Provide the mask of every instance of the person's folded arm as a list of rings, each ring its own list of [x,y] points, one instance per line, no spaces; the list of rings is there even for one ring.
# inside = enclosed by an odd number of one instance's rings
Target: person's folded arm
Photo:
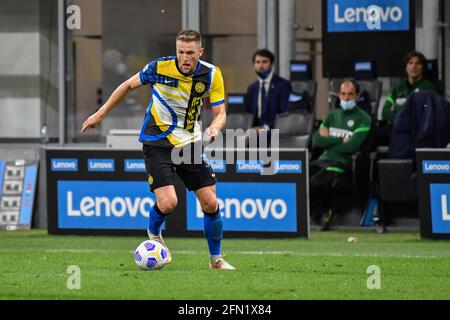
[[[370,130],[370,126],[360,126],[354,131],[353,135],[349,138],[348,137],[348,141],[339,145],[336,145],[330,148],[330,151],[336,152],[340,153],[353,154],[359,151],[360,147],[363,143],[367,137]]]
[[[320,128],[316,132],[313,137],[313,142],[312,140],[313,148],[317,148],[326,149],[343,143],[343,139],[342,138],[332,137],[328,135],[329,136],[324,136],[320,134],[320,129],[325,128],[327,127],[323,124],[321,124]]]

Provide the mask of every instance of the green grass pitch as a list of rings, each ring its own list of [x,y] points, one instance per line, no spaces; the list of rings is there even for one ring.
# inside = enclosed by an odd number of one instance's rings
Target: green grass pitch
[[[422,240],[418,234],[395,232],[379,235],[371,231],[350,232],[336,231],[323,233],[313,232],[310,239],[224,239],[223,250],[229,262],[236,266],[237,271],[225,271],[209,270],[206,240],[198,238],[165,238],[172,253],[173,263],[158,271],[145,271],[138,269],[133,260],[133,251],[144,238],[124,237],[53,236],[42,230],[26,231],[0,232],[0,299],[132,299],[193,300],[252,299],[272,300],[283,299],[295,300],[304,299],[450,299],[450,242]],[[68,273],[68,267],[73,265],[80,267],[80,289],[69,289],[67,283],[72,274]],[[346,241],[349,236],[356,236],[359,240],[355,243]],[[377,266],[379,272],[371,272],[370,266]],[[373,288],[374,284],[381,284],[380,288]]]

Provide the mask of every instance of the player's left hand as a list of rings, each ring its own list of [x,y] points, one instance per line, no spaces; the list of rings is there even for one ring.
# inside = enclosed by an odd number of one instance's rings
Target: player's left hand
[[[217,136],[218,136],[219,132],[215,127],[208,127],[205,131],[205,132],[208,137],[210,142],[213,142]]]

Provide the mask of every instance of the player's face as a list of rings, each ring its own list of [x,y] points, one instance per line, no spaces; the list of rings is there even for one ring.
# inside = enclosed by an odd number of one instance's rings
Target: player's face
[[[408,62],[406,66],[406,70],[408,77],[415,79],[421,78],[424,70],[424,66],[421,63],[418,57],[412,57]]]
[[[357,95],[356,93],[356,89],[352,84],[348,83],[345,84],[341,86],[339,96],[341,100],[346,101],[355,100]]]
[[[257,73],[260,73],[268,71],[272,68],[272,65],[269,58],[258,55],[256,55],[254,61],[254,68]]]
[[[196,41],[185,42],[185,41],[178,40],[176,43],[178,66],[181,71],[186,74],[192,73],[195,69],[199,60],[203,53],[204,49],[200,47],[200,43]]]

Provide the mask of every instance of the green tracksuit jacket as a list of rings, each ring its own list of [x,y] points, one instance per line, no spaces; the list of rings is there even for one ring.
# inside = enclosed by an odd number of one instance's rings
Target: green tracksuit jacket
[[[326,127],[329,131],[329,137],[324,137],[319,134],[319,130],[314,134],[313,141],[313,148],[319,148],[324,149],[318,160],[328,162],[336,162],[342,165],[341,168],[332,166],[326,168],[329,171],[343,172],[342,167],[347,168],[351,168],[351,156],[358,151],[360,147],[367,137],[371,127],[371,119],[370,115],[359,107],[355,107],[354,109],[347,111],[340,109],[335,110],[327,115],[320,127]],[[344,137],[349,135],[349,140],[344,144]]]
[[[414,92],[431,90],[433,91],[437,91],[436,85],[430,81],[424,78],[423,78],[418,81],[412,85],[410,85],[407,79],[402,80],[402,82],[392,88],[383,107],[382,114],[382,119],[392,124],[399,109],[404,103],[410,94]]]

